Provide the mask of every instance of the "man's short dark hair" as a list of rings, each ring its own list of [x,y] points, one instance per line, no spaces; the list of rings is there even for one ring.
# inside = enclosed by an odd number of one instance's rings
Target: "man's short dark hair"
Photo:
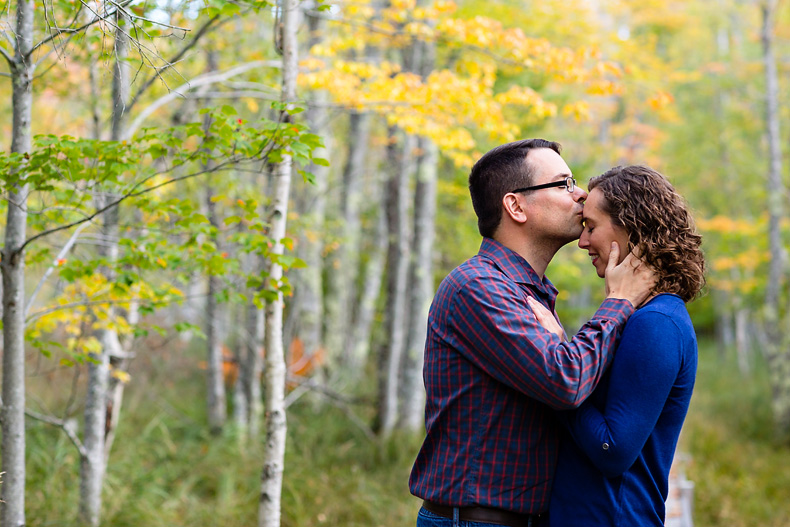
[[[542,139],[527,139],[498,146],[483,155],[473,166],[469,176],[469,188],[474,209],[478,219],[478,230],[483,237],[493,237],[500,223],[502,212],[502,199],[505,194],[519,188],[533,186],[533,171],[530,163],[525,162],[530,149],[549,148],[560,154],[562,149],[559,143]]]

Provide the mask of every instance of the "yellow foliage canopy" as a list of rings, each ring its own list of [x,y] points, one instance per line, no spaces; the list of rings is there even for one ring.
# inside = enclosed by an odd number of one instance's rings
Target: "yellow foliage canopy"
[[[300,84],[303,88],[328,91],[338,105],[358,110],[367,109],[384,115],[390,125],[396,125],[408,132],[428,137],[459,164],[469,163],[468,153],[475,148],[476,139],[469,130],[479,130],[488,139],[501,142],[513,140],[521,134],[520,125],[507,118],[506,109],[513,106],[524,108],[528,122],[537,123],[557,115],[557,104],[546,99],[536,88],[513,81],[502,81],[510,76],[535,76],[544,91],[552,83],[577,85],[581,94],[604,96],[619,93],[620,87],[617,80],[623,73],[616,64],[600,60],[600,52],[592,48],[573,49],[554,45],[546,39],[529,37],[519,28],[506,28],[501,21],[486,17],[452,18],[455,8],[454,3],[443,0],[416,9],[414,0],[398,0],[382,11],[379,18],[373,19],[375,11],[365,3],[348,6],[344,13],[346,24],[343,33],[312,48],[310,57],[301,62]],[[353,60],[348,57],[362,52],[366,45],[389,49],[407,47],[418,39],[436,44],[439,57],[452,56],[445,66],[425,76],[404,71],[396,64],[386,61],[373,63],[365,59]],[[590,105],[582,100],[565,102],[562,108],[563,114],[581,120],[590,118]]]

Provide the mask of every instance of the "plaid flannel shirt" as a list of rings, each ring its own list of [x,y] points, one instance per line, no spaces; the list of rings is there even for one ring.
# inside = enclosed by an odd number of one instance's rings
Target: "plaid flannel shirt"
[[[418,497],[449,506],[483,505],[521,513],[535,514],[547,511],[558,446],[558,427],[551,410],[575,408],[593,391],[613,356],[617,339],[634,307],[626,300],[606,299],[592,318],[568,343],[540,327],[525,300],[531,295],[553,312],[557,291],[547,278],[540,279],[524,258],[490,238],[484,238],[479,253],[451,272],[440,284],[430,309],[425,349],[424,378],[426,390],[426,436],[410,476],[410,491]]]

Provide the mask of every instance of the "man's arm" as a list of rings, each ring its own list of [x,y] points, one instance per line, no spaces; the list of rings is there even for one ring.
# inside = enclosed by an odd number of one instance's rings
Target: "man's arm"
[[[453,346],[464,354],[466,358],[495,379],[555,409],[575,408],[591,393],[611,360],[617,338],[633,308],[630,302],[622,299],[606,299],[590,321],[568,342],[543,328],[531,313],[527,304],[527,292],[504,276],[488,276],[473,278],[457,292],[450,310],[450,338],[459,340]]]

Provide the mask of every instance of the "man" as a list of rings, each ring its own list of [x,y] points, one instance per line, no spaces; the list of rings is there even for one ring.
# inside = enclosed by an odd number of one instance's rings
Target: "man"
[[[540,327],[527,302],[537,300],[553,312],[557,291],[543,273],[560,247],[579,238],[582,231],[582,207],[588,193],[578,188],[556,142],[534,139],[505,144],[490,151],[477,162],[469,175],[469,188],[483,241],[479,253],[451,272],[440,284],[430,310],[425,351],[426,419],[427,436],[418,455],[410,477],[410,492],[424,500],[417,522],[417,527],[457,527],[465,521],[516,527],[531,527],[547,508],[557,453],[558,431],[551,410],[575,408],[592,392],[613,356],[617,338],[635,306],[645,300],[655,278],[632,254],[616,267],[619,251],[615,243],[606,274],[607,298],[589,322],[568,342]]]

